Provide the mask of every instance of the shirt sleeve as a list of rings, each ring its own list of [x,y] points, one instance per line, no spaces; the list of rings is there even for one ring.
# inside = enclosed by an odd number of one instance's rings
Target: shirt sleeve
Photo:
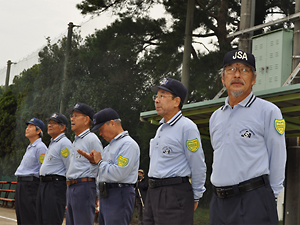
[[[205,159],[201,143],[200,134],[197,128],[193,129],[190,129],[185,132],[184,133],[184,137],[185,143],[182,144],[184,144],[185,154],[189,164],[191,171],[191,182],[194,194],[194,200],[197,201],[202,197],[204,192],[206,190],[204,186],[206,179],[206,168]]]
[[[90,141],[90,146],[89,153],[93,151],[91,150],[94,150],[101,153],[103,152],[103,148],[102,144],[96,135],[94,134],[95,135],[92,141]],[[98,166],[99,165],[90,163],[90,169],[93,176],[96,177],[98,176],[98,170],[99,172]]]
[[[285,129],[285,122],[283,118],[280,110],[275,106],[271,111],[265,112],[266,119],[265,120],[265,132],[264,136],[269,158],[269,165],[270,175],[269,173],[270,184],[273,190],[275,196],[276,198],[283,188],[283,183],[285,176],[286,153],[285,134],[284,135]]]
[[[46,145],[44,145],[43,143],[37,146],[36,154],[36,158],[39,164],[41,165],[43,163],[47,149]]]
[[[66,142],[65,142],[61,145],[60,152],[60,156],[63,162],[66,169],[67,170],[68,170],[70,162],[70,155],[72,147],[71,141],[70,143]]]
[[[119,148],[119,150],[115,158],[115,161],[103,161],[100,165],[100,172],[102,177],[112,182],[119,182],[123,180],[127,177],[129,176],[137,162],[136,158],[137,158],[138,147],[135,143],[127,141],[128,142],[123,143]]]

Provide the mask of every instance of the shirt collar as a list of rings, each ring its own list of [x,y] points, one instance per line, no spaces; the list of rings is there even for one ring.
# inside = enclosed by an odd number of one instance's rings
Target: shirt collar
[[[124,131],[122,132],[113,138],[110,143],[114,142],[115,141],[119,140],[127,136],[129,136],[129,135],[128,131]]]
[[[38,143],[42,141],[41,137],[40,139],[39,137],[35,142],[29,145],[31,147],[32,145],[32,147],[37,145]]]
[[[65,138],[65,133],[62,133],[59,135],[54,139],[51,138],[51,142],[54,141],[52,142],[56,142],[60,141],[64,136]]]
[[[82,133],[77,136],[75,134],[75,138],[79,138],[83,139],[84,137],[90,133],[91,133],[90,129],[86,129],[86,130],[82,132]]]
[[[255,100],[256,100],[256,96],[255,96],[252,91],[245,99],[238,103],[238,105],[242,106],[243,107],[250,107]],[[228,96],[225,100],[225,105],[221,107],[221,110],[225,110],[228,107],[230,107],[229,102],[229,98]]]
[[[172,126],[183,116],[181,110],[177,113],[177,114],[172,117],[168,122],[166,122],[168,124]],[[165,121],[164,118],[162,118],[159,123],[160,126],[162,124],[165,123]]]

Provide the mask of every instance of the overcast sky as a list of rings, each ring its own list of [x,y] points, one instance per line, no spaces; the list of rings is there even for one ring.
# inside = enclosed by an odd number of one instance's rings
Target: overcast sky
[[[8,0],[1,0],[1,4],[0,13],[2,18],[0,24],[1,29],[0,42],[0,69],[6,66],[8,60],[17,61],[25,57],[46,44],[46,37],[53,39],[63,33],[67,33],[67,23],[72,22],[75,24],[80,24],[90,19],[90,16],[82,16],[79,10],[76,9],[76,4],[81,2],[78,0]],[[90,33],[96,28],[100,29],[113,20],[103,15],[102,20],[98,20],[98,23],[90,25]]]

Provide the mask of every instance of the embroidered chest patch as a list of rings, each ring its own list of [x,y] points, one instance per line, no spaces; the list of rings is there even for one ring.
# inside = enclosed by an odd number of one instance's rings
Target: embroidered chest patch
[[[120,155],[117,160],[117,162],[118,166],[123,167],[124,167],[128,164],[129,160],[129,159],[124,157]]]
[[[199,140],[196,138],[192,140],[188,140],[187,139],[186,144],[187,147],[190,151],[195,152],[199,149]]]
[[[281,135],[283,135],[285,131],[286,124],[284,119],[278,120],[279,119],[275,119],[274,124],[276,131]]]
[[[165,154],[170,154],[171,152],[171,148],[169,146],[165,146],[164,148],[163,146],[162,153]]]
[[[239,132],[241,136],[241,137],[246,138],[250,138],[254,135],[255,135],[253,131],[249,129],[244,129]]]

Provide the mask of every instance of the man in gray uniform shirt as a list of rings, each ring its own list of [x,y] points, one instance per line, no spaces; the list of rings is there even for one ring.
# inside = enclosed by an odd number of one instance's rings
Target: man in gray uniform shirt
[[[65,133],[68,123],[67,118],[63,114],[57,113],[53,113],[49,119],[48,126],[48,133],[52,138],[43,163],[40,169],[40,182],[37,199],[37,218],[38,224],[62,224],[64,217],[66,202],[66,174],[69,164],[69,153],[72,147],[71,141],[66,137]]]
[[[36,204],[37,192],[39,185],[39,171],[44,159],[47,148],[45,144],[42,141],[43,132],[45,127],[44,123],[39,119],[33,118],[27,123],[27,127],[25,132],[25,136],[29,139],[30,143],[28,146],[21,162],[15,173],[17,177],[17,182],[15,196],[16,215],[18,224],[36,224],[37,219],[36,216]]]
[[[103,150],[102,144],[96,135],[90,131],[94,112],[93,108],[83,103],[77,103],[73,109],[68,110],[71,115],[71,128],[75,134],[75,138],[72,149],[70,153],[70,164],[66,175],[67,183],[67,204],[66,221],[67,225],[76,224],[94,225],[96,194],[96,183],[95,179],[98,174],[98,164],[92,164],[84,157],[76,151],[79,149],[90,154],[94,150],[99,152]]]
[[[286,158],[286,150],[284,133],[285,131],[285,122],[279,108],[272,103],[256,97],[252,92],[252,87],[256,81],[256,76],[255,59],[253,55],[240,50],[234,50],[227,53],[224,58],[223,67],[221,70],[222,82],[226,87],[228,95],[225,101],[225,105],[214,112],[210,119],[210,129],[211,143],[214,150],[211,181],[214,186],[214,194],[210,204],[210,224],[214,225],[219,224],[237,224],[241,225],[250,224],[278,224],[278,219],[275,199],[283,188]]]

